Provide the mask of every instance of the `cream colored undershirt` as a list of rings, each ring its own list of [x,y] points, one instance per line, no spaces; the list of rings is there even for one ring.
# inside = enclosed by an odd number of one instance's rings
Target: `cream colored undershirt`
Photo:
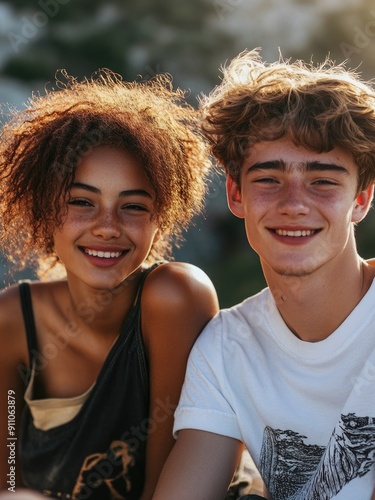
[[[46,431],[52,428],[62,425],[71,421],[77,415],[90,394],[96,382],[85,392],[79,396],[68,398],[52,398],[36,400],[37,399],[32,399],[35,374],[35,368],[33,367],[30,381],[24,395],[24,399],[30,410],[33,420],[34,425],[37,429]]]

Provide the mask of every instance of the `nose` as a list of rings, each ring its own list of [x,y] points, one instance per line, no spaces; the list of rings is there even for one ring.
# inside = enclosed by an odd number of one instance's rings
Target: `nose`
[[[278,205],[278,211],[280,214],[293,215],[291,216],[306,215],[309,211],[308,198],[302,182],[295,181],[291,181],[286,184],[282,190]]]
[[[92,228],[92,232],[94,236],[107,240],[120,237],[121,233],[120,222],[117,214],[114,210],[110,209],[102,209],[97,215]]]

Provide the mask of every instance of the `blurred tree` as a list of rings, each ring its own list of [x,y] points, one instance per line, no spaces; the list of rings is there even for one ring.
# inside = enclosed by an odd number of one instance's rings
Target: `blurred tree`
[[[94,0],[89,3],[57,0],[40,0],[32,5],[26,0],[14,0],[11,5],[15,14],[15,23],[8,31],[8,40],[14,52],[2,69],[2,74],[18,79],[32,81],[52,81],[56,68],[65,68],[71,74],[78,77],[87,76],[101,67],[107,67],[123,75],[124,79],[148,78],[159,72],[169,72],[176,78],[176,85],[186,88],[186,82],[196,82],[200,92],[199,84],[208,89],[216,75],[221,58],[220,51],[233,44],[233,38],[222,31],[220,24],[209,24],[210,19],[215,13],[212,2],[199,0],[175,3],[164,0],[156,2],[150,0],[128,1],[113,0],[104,4],[101,0]]]
[[[347,1],[341,8],[338,15],[337,9],[326,9],[325,15],[321,19],[319,31],[314,33],[311,39],[311,45],[314,49],[314,54],[318,54],[320,61],[327,55],[338,63],[345,62],[347,67],[357,70],[367,79],[374,78],[374,73],[375,53],[374,49],[375,45],[375,8],[373,0],[363,0]]]

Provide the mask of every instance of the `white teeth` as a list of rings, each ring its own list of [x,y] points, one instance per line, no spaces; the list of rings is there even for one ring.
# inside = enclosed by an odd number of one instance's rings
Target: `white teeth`
[[[85,248],[84,250],[88,255],[103,258],[113,258],[118,257],[123,253],[121,252],[106,252],[93,250]]]
[[[288,230],[276,229],[275,231],[278,235],[283,236],[290,236],[295,237],[308,236],[312,235],[316,231],[312,230],[302,230],[292,231]]]

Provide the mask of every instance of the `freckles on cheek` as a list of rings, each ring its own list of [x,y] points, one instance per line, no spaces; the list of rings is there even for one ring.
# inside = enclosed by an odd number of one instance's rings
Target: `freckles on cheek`
[[[248,197],[244,200],[243,205],[244,213],[247,215],[255,214],[259,214],[265,211],[269,211],[275,207],[275,202],[274,197],[265,193],[260,194],[258,193],[248,194]]]
[[[75,215],[73,216],[69,216],[65,218],[62,223],[61,230],[62,231],[66,231],[78,229],[84,227],[88,225],[88,218],[81,215]]]

